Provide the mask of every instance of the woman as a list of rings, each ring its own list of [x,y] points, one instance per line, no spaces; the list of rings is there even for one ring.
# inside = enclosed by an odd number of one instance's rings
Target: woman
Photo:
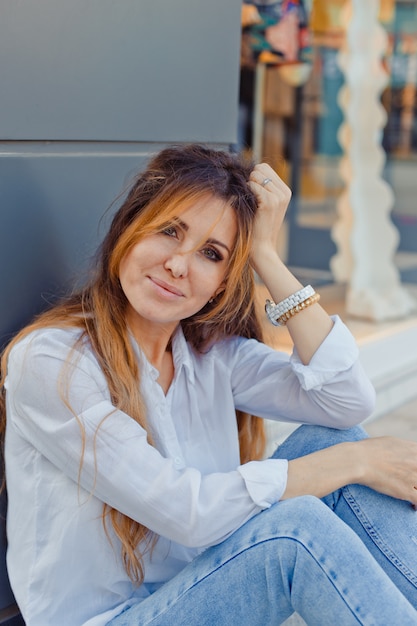
[[[163,149],[139,176],[113,220],[99,254],[96,273],[82,291],[39,317],[10,343],[2,358],[3,417],[8,498],[8,566],[12,586],[28,626],[132,625],[281,624],[295,609],[310,624],[417,624],[417,528],[413,506],[417,504],[417,444],[390,438],[369,439],[357,425],[372,412],[375,394],[361,367],[354,340],[339,318],[330,318],[318,303],[318,294],[298,282],[276,253],[276,241],[290,197],[289,189],[266,163],[253,167],[226,153],[195,145]],[[295,346],[291,359],[263,344],[254,306],[254,270],[278,304],[268,303],[268,315],[273,324],[286,324]],[[306,422],[269,459],[261,460],[264,441],[261,418]]]

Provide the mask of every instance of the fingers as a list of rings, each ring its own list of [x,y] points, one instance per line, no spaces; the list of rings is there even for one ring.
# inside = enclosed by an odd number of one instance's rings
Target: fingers
[[[267,163],[256,164],[250,175],[250,181],[254,183],[263,188],[265,188],[269,185],[270,189],[279,185],[280,179],[276,173]]]
[[[249,184],[256,195],[261,202],[270,199],[271,194],[282,202],[288,203],[291,197],[291,190],[271,167],[267,163],[256,164],[249,177]]]
[[[417,443],[392,437],[379,437],[368,439],[367,456],[371,468],[369,486],[389,495],[411,502],[413,506],[417,506]]]
[[[271,166],[266,163],[262,163],[255,165],[251,173],[249,180],[262,188],[283,188],[287,187],[286,185],[274,170]]]
[[[254,222],[251,246],[251,264],[262,280],[266,277],[264,273],[269,267],[269,261],[265,264],[265,259],[277,254],[277,243],[291,196],[289,188],[268,164],[262,163],[255,166],[250,175],[249,184],[257,199],[258,208]]]

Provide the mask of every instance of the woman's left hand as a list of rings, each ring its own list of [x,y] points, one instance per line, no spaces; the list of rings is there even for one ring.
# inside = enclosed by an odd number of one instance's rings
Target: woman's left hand
[[[258,211],[255,219],[251,253],[251,263],[255,270],[262,265],[263,258],[268,258],[272,254],[276,255],[278,236],[283,223],[288,205],[291,198],[291,190],[267,163],[256,164],[250,175],[249,183],[258,200]]]

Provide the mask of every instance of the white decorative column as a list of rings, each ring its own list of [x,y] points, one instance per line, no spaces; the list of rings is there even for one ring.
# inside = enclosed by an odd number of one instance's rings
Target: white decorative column
[[[338,203],[338,219],[332,231],[332,237],[338,248],[338,252],[331,260],[331,268],[336,281],[347,283],[346,310],[348,314],[377,321],[405,317],[416,307],[416,303],[401,284],[400,275],[394,263],[394,256],[399,240],[398,232],[389,218],[394,200],[392,189],[381,177],[386,156],[381,144],[382,130],[386,122],[386,113],[380,101],[381,92],[387,83],[387,76],[381,61],[387,45],[386,33],[378,21],[379,0],[352,0],[346,47],[340,54],[339,63],[345,77],[345,84],[340,93],[339,101],[346,119],[339,132],[339,139],[345,154],[340,166],[340,172],[347,186]]]

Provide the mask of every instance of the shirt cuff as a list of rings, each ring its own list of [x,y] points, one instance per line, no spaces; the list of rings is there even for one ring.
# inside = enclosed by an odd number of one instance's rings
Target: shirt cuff
[[[252,461],[240,466],[237,468],[244,480],[249,494],[256,505],[263,509],[269,508],[273,504],[280,500],[285,490],[287,482],[288,464],[288,460],[274,459],[269,459],[261,461]]]
[[[359,355],[359,351],[354,338],[346,326],[338,316],[332,316],[334,325],[328,336],[324,340],[312,357],[308,365],[304,365],[295,350],[291,357],[291,362],[293,369],[299,380],[303,389],[307,390],[314,389],[319,389],[337,375],[350,369],[357,360]]]

